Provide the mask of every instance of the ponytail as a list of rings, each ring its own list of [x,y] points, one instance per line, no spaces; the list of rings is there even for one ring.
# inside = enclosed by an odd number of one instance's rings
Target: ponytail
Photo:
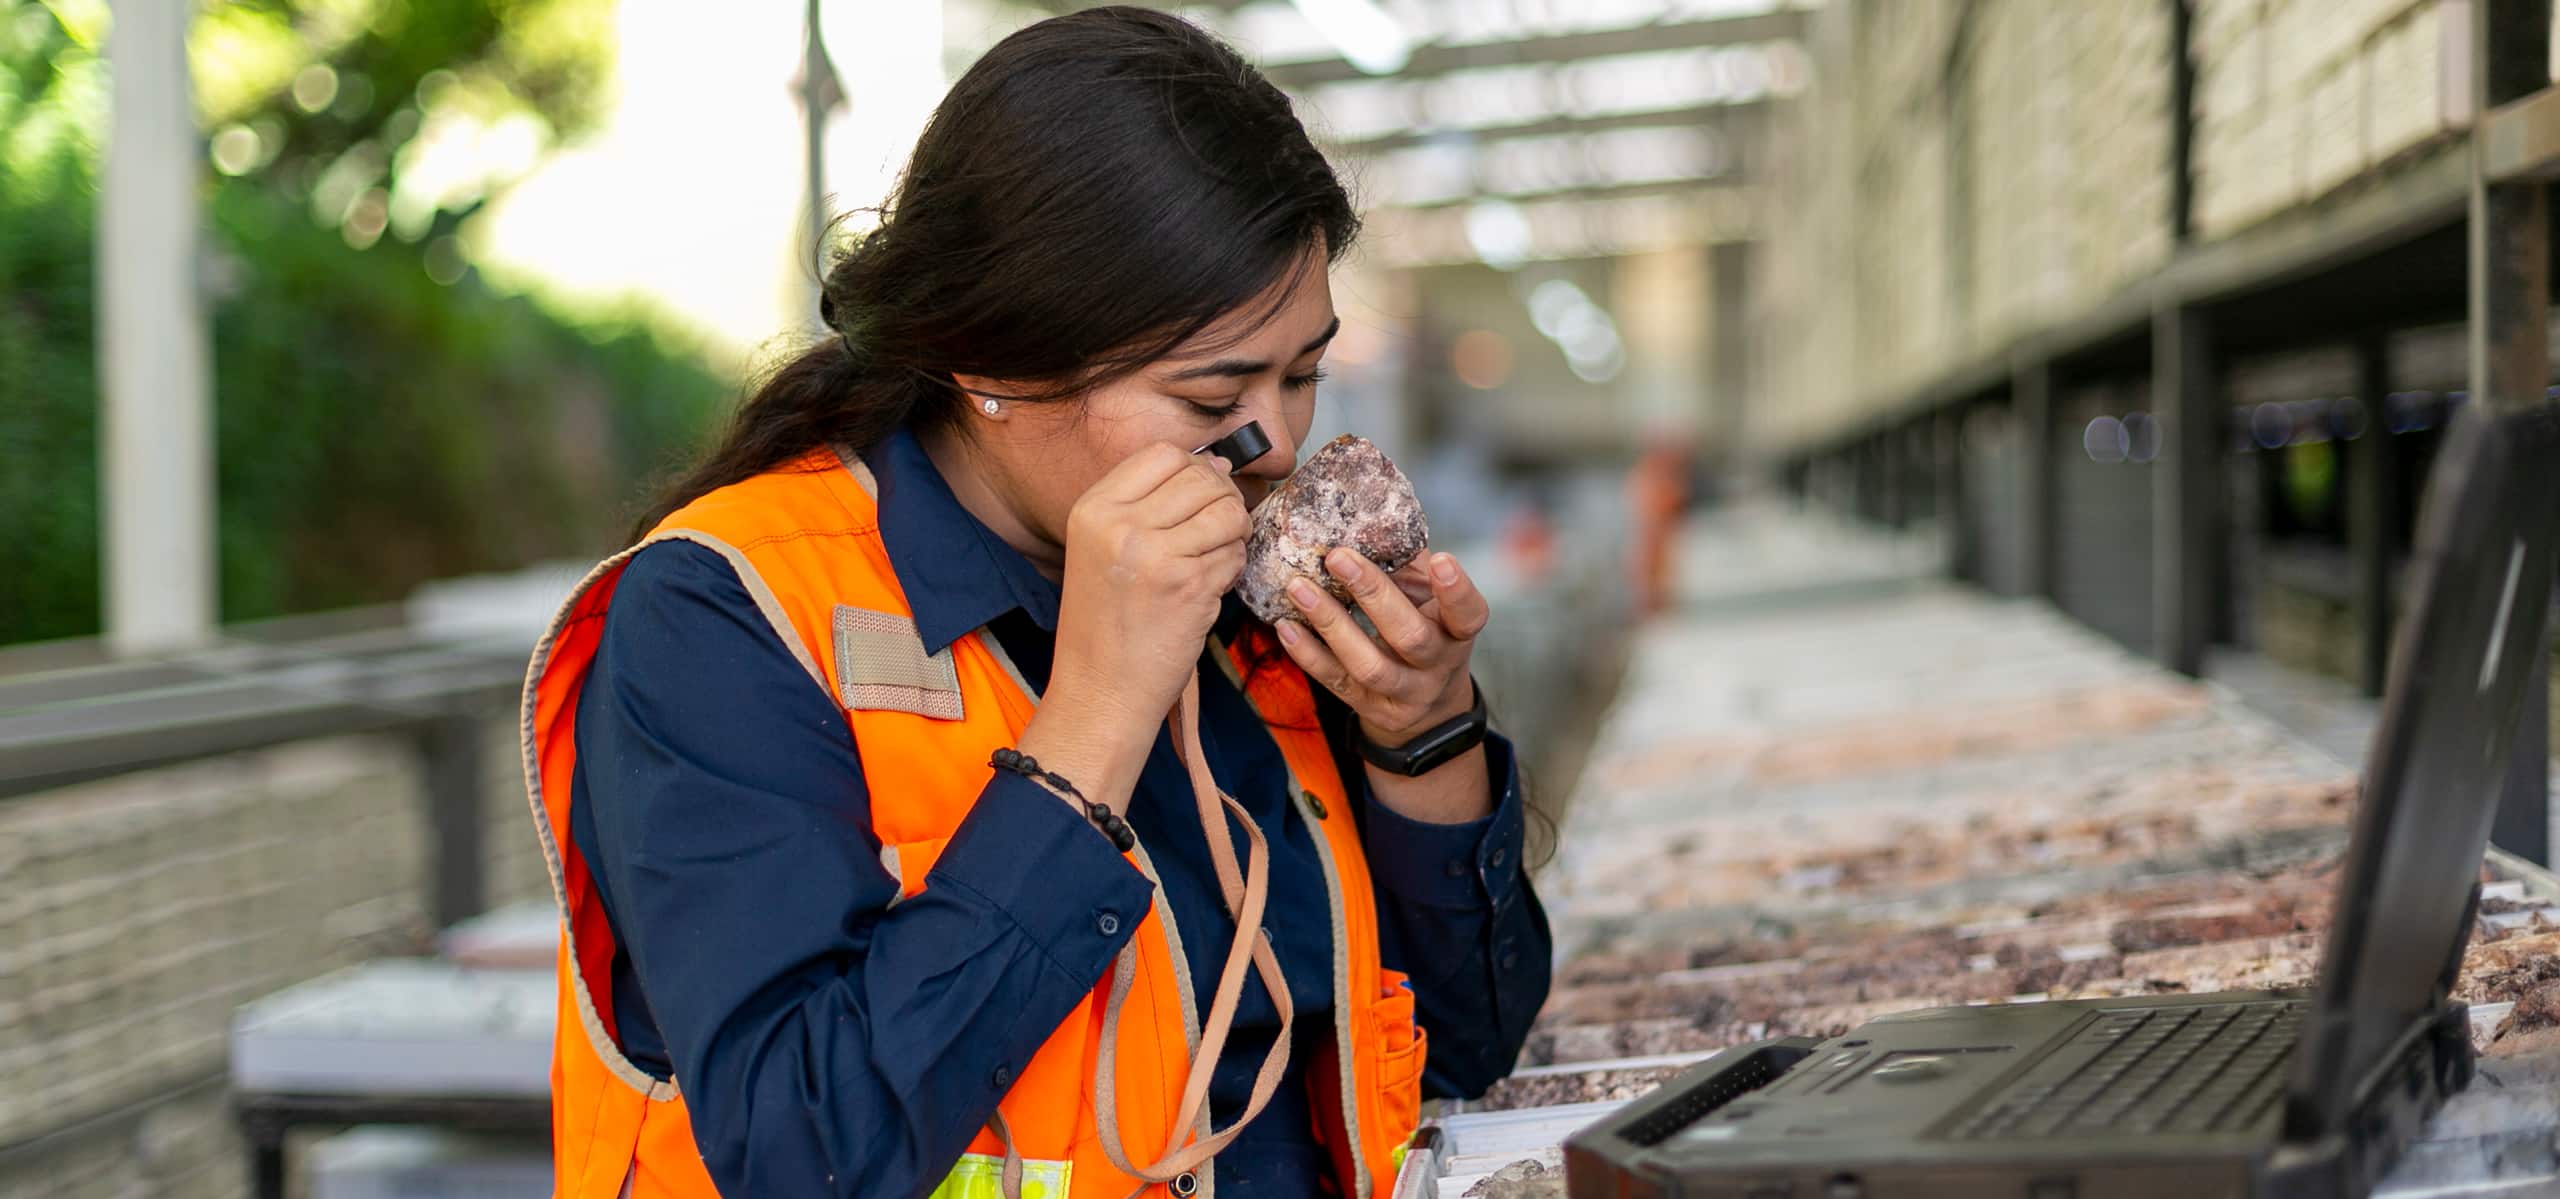
[[[666,485],[633,526],[630,537],[636,543],[676,509],[713,490],[777,469],[813,450],[833,445],[856,451],[874,445],[930,408],[926,381],[905,371],[879,369],[853,355],[843,337],[829,335],[768,375],[732,417],[712,452]]]

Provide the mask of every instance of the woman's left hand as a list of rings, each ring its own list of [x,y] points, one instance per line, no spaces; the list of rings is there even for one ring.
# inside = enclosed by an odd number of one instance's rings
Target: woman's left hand
[[[1339,601],[1307,579],[1292,579],[1287,592],[1306,625],[1283,621],[1277,630],[1286,651],[1310,677],[1342,699],[1360,719],[1363,734],[1380,745],[1399,745],[1469,710],[1475,701],[1469,667],[1473,640],[1489,620],[1489,605],[1451,554],[1427,552],[1391,575],[1353,550],[1337,547],[1327,554],[1326,569],[1345,584],[1377,633],[1374,639]]]

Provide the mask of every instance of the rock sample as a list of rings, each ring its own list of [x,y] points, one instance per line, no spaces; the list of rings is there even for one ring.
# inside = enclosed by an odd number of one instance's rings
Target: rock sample
[[[1628,1101],[1647,1095],[1684,1072],[1692,1062],[1675,1064],[1599,1069],[1578,1072],[1517,1074],[1496,1083],[1482,1098],[1469,1104],[1471,1111],[1506,1111],[1608,1101]]]
[[[1563,1199],[1565,1178],[1562,1171],[1551,1169],[1541,1160],[1525,1159],[1505,1166],[1468,1187],[1463,1193],[1463,1199]]]
[[[1345,434],[1322,446],[1256,509],[1247,545],[1247,561],[1235,590],[1260,620],[1274,624],[1297,615],[1284,590],[1292,577],[1307,576],[1347,605],[1352,602],[1348,588],[1324,570],[1323,556],[1335,546],[1347,546],[1392,573],[1419,556],[1427,545],[1429,528],[1409,481],[1371,441]]]

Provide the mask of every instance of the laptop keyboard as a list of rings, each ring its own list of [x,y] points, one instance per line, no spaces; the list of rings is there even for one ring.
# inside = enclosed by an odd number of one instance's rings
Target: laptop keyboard
[[[2205,1133],[2249,1127],[2281,1102],[2287,1065],[2305,1007],[2301,1002],[2261,1001],[2188,1007],[2171,1006],[2106,1012],[1951,1130],[1955,1139],[1978,1140],[2117,1134]]]

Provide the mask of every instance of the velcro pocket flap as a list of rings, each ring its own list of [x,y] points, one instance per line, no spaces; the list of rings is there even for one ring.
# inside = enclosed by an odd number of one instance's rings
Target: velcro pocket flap
[[[934,654],[926,654],[912,618],[839,604],[833,610],[832,628],[839,700],[849,710],[901,711],[943,720],[960,720],[964,711],[955,663],[949,646]]]

